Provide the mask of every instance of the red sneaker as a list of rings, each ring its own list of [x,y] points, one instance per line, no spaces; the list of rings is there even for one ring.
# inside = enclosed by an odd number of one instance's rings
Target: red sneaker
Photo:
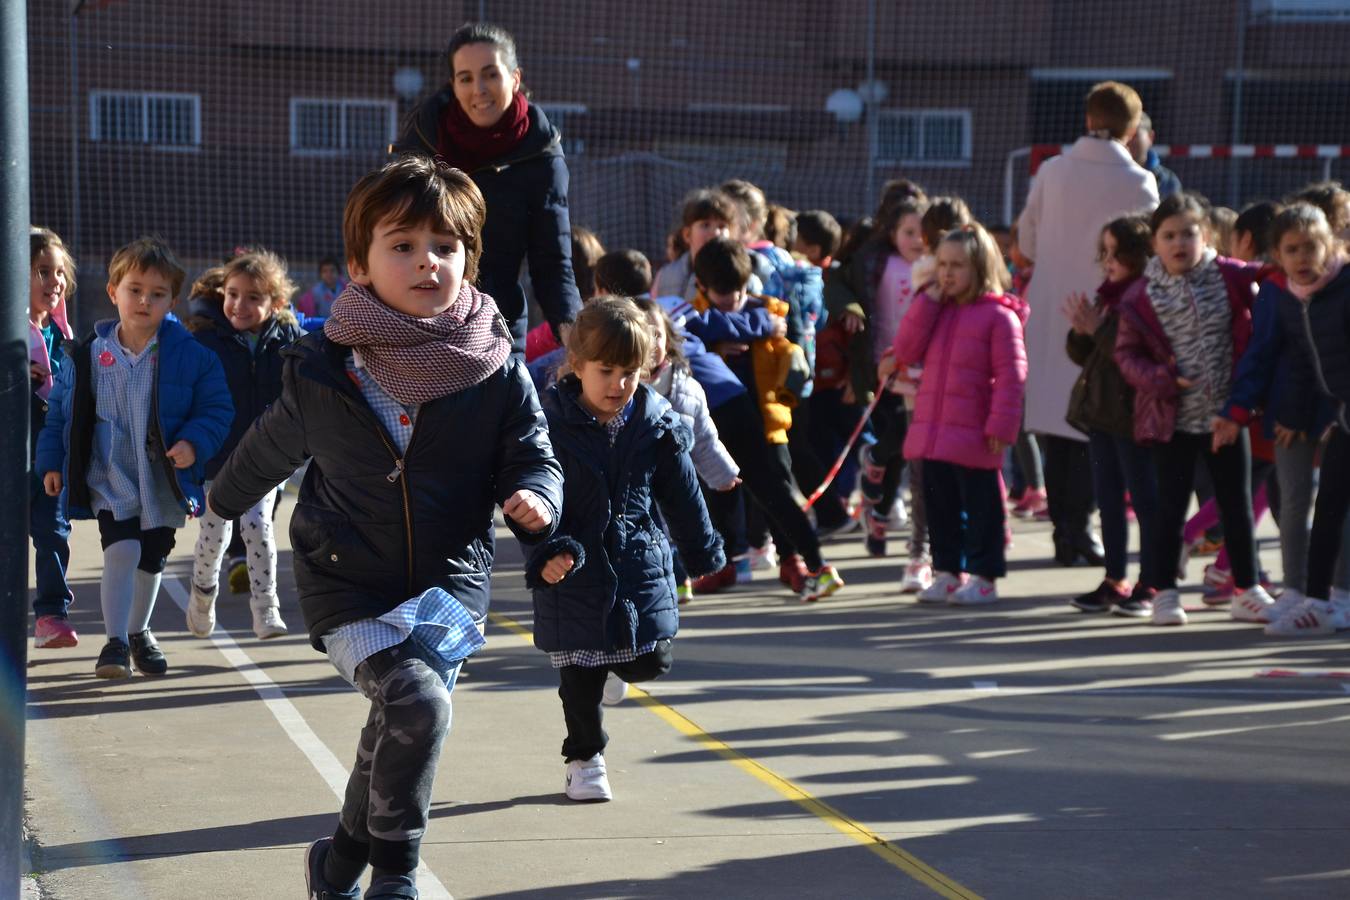
[[[809,573],[801,557],[795,553],[781,558],[779,568],[779,579],[782,584],[788,587],[795,593],[801,593],[804,587]]]
[[[700,594],[708,594],[715,593],[735,585],[736,581],[736,570],[734,564],[729,563],[721,569],[695,579],[693,583],[693,592]]]
[[[46,615],[38,617],[35,628],[34,643],[35,648],[44,649],[64,648],[78,646],[78,635],[67,619],[54,615]]]

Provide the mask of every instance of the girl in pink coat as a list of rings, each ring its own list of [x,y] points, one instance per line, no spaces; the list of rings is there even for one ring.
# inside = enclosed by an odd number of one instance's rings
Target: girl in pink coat
[[[1007,293],[1008,275],[995,241],[980,225],[969,225],[948,233],[937,247],[937,300],[925,293],[914,300],[903,321],[895,346],[898,366],[923,365],[913,418],[903,447],[906,460],[923,459],[923,481],[935,575],[933,585],[919,595],[919,602],[943,602],[961,606],[989,604],[998,599],[994,581],[1006,574],[1004,538],[1005,511],[999,477],[1004,450],[1015,441],[1021,424],[1027,364],[1023,333],[1028,307],[1017,297]]]

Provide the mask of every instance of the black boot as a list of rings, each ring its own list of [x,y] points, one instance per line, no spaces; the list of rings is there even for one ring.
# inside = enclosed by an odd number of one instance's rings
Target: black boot
[[[147,630],[129,636],[131,655],[136,669],[144,675],[151,676],[160,676],[165,674],[167,670],[167,660],[158,645],[151,631]]]

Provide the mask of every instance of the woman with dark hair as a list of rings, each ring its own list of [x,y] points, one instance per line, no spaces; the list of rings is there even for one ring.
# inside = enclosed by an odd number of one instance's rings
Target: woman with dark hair
[[[569,175],[563,157],[559,132],[526,96],[513,38],[501,27],[484,23],[467,23],[455,31],[446,50],[451,72],[450,81],[413,111],[393,152],[434,157],[470,174],[484,196],[487,208],[478,288],[493,297],[513,332],[513,353],[523,353],[527,319],[525,296],[518,282],[521,263],[527,260],[535,297],[556,334],[573,321],[581,305],[571,261],[571,232],[567,201]]]

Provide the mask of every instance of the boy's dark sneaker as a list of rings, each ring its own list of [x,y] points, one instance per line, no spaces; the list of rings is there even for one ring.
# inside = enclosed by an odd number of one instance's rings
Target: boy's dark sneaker
[[[305,858],[305,880],[308,900],[361,900],[361,891],[358,884],[346,890],[338,890],[330,886],[323,878],[324,861],[332,845],[332,837],[325,837],[314,842],[307,848]]]
[[[411,876],[388,876],[373,880],[365,895],[365,900],[417,900],[419,895]]]
[[[1116,603],[1128,600],[1128,595],[1105,580],[1094,591],[1078,596],[1071,601],[1072,606],[1085,613],[1097,614],[1109,612]]]
[[[131,676],[130,653],[128,645],[119,638],[109,638],[99,655],[95,670],[96,677],[110,679],[125,678]]]
[[[1129,597],[1114,604],[1111,609],[1112,615],[1134,618],[1151,618],[1153,606],[1153,598],[1156,594],[1156,590],[1137,583]]]
[[[165,674],[167,670],[167,660],[158,645],[151,631],[148,629],[142,632],[130,635],[130,653],[136,669],[145,676],[160,676]]]

